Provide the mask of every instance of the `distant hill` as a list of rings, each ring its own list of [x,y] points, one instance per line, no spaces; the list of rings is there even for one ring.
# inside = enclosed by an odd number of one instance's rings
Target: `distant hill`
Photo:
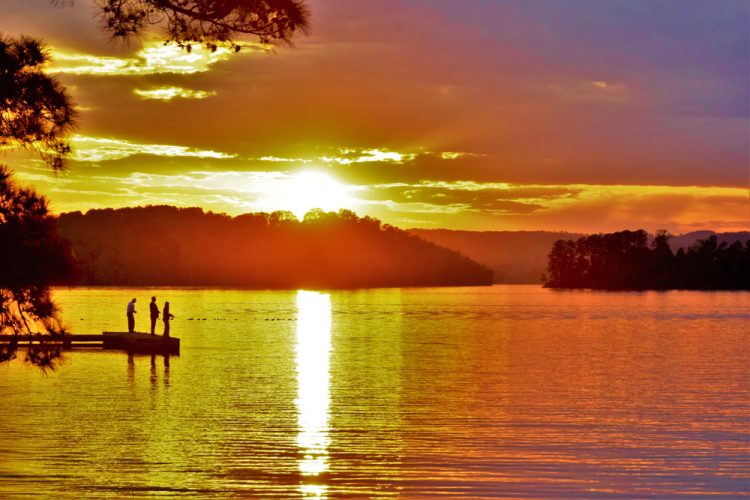
[[[541,276],[546,270],[548,254],[556,240],[575,240],[588,235],[579,233],[535,231],[459,231],[443,229],[410,229],[409,232],[447,248],[459,251],[466,256],[491,268],[494,272],[494,283],[541,283]],[[717,233],[710,231],[696,231],[670,238],[670,245],[674,251],[680,248],[687,248],[712,235],[716,234],[718,243],[750,240],[750,232]]]
[[[60,234],[69,241],[80,264],[84,284],[102,285],[233,286],[264,288],[350,288],[408,286],[487,285],[492,283],[492,271],[458,253],[368,217],[361,218],[349,211],[331,212],[311,211],[301,223],[292,214],[285,212],[247,214],[235,217],[203,211],[199,208],[179,208],[168,205],[130,208],[94,210],[61,214],[57,221]]]
[[[576,239],[585,235],[576,233],[533,231],[495,231],[483,232],[440,229],[433,230],[425,229],[410,229],[409,232],[447,248],[459,251],[466,256],[491,268],[494,272],[494,283],[541,283],[546,266],[548,255],[555,241],[562,239]]]
[[[700,240],[704,240],[713,235],[717,235],[717,243],[725,243],[730,244],[736,241],[744,243],[750,239],[750,231],[717,233],[713,231],[696,231],[687,233],[677,236],[672,236],[668,242],[673,251],[676,251],[680,248],[686,249],[694,245]]]

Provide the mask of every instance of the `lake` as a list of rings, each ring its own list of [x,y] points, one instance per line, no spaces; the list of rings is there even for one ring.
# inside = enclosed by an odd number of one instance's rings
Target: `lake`
[[[71,332],[126,331],[125,304],[137,296],[137,330],[147,331],[149,296],[172,303],[172,335],[182,338],[181,356],[164,357],[85,349],[66,352],[63,365],[47,375],[20,359],[0,365],[0,497],[93,497],[152,496],[221,497],[529,497],[610,498],[748,495],[750,488],[750,292],[629,292],[556,291],[518,285],[471,288],[427,288],[321,292],[182,289],[76,288],[55,290]]]

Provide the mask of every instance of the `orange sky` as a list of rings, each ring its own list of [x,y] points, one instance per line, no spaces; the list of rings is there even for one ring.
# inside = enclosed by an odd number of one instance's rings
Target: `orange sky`
[[[48,195],[55,211],[165,203],[237,214],[252,211],[350,208],[402,227],[594,231],[667,228],[673,231],[750,229],[748,90],[748,2],[703,2],[688,0],[624,1],[390,1],[311,0],[312,34],[272,50],[249,41],[239,55],[201,51],[186,54],[152,40],[126,45],[108,43],[97,25],[91,2],[81,0],[63,9],[51,7],[48,0],[6,0],[0,6],[5,35],[39,35],[49,42],[55,60],[50,68],[68,86],[80,110],[80,126],[73,140],[75,151],[69,173],[55,177],[34,157],[5,152],[3,160],[17,170],[19,177]]]

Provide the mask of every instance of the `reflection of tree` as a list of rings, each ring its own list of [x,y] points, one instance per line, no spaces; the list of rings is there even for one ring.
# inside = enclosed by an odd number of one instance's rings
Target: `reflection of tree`
[[[43,343],[41,344],[33,345],[28,348],[25,360],[30,363],[38,367],[44,372],[56,369],[64,360],[62,353],[62,348],[58,345],[48,345]]]
[[[8,343],[0,344],[0,363],[6,362],[15,359],[17,355],[18,345],[18,341],[14,338]]]
[[[240,35],[255,35],[261,42],[290,41],[296,31],[306,31],[309,26],[309,12],[303,1],[299,0],[96,0],[101,12],[105,30],[114,37],[126,37],[143,33],[150,26],[158,25],[164,28],[166,43],[172,42],[189,50],[192,43],[202,44],[215,50],[218,44],[227,44],[239,51],[240,45],[233,41]]]
[[[666,231],[658,231],[650,245],[645,230],[625,231],[608,234],[597,234],[575,240],[560,240],[555,243],[549,255],[546,286],[553,288],[581,288],[629,290],[636,289],[750,289],[750,240],[743,245],[740,241],[718,243],[715,235],[700,241],[686,250],[681,248],[674,254],[668,243],[670,236]]]

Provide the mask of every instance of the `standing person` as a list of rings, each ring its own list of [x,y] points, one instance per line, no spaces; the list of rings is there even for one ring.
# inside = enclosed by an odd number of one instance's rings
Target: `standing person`
[[[130,333],[134,333],[135,325],[135,320],[134,316],[136,312],[135,308],[136,298],[133,298],[128,304],[127,308],[128,332]]]
[[[169,302],[165,302],[163,309],[164,334],[165,337],[169,337],[170,325],[170,320],[175,317],[170,312],[170,307]]]
[[[150,309],[151,331],[151,335],[155,335],[155,329],[156,323],[160,313],[158,307],[156,303],[156,297],[152,295],[151,300],[149,305]]]

